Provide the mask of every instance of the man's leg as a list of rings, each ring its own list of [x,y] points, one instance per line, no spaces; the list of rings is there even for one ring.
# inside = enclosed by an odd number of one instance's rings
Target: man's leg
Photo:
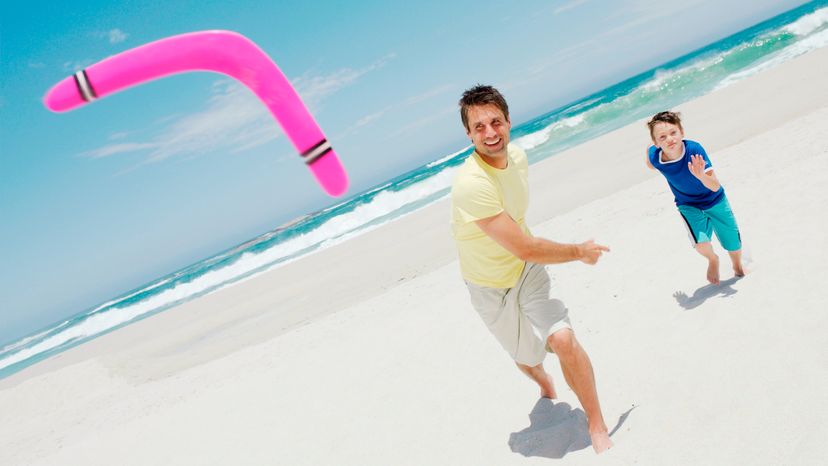
[[[554,333],[547,338],[548,343],[560,360],[562,371],[567,382],[574,391],[586,413],[588,424],[588,429],[595,453],[601,453],[614,445],[609,437],[607,428],[602,415],[596,389],[595,380],[592,366],[588,356],[575,337],[574,332],[570,329],[563,329]]]
[[[714,253],[711,241],[696,244],[695,249],[708,260],[707,280],[712,284],[717,285],[720,283],[719,277],[719,265],[718,256]]]
[[[541,396],[550,399],[556,399],[557,397],[554,387],[552,377],[545,371],[542,363],[535,366],[530,366],[522,364],[516,362],[517,367],[525,374],[539,385],[541,389]]]

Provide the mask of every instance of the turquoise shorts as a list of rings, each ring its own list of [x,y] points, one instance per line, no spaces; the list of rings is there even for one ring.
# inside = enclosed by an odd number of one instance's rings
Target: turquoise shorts
[[[722,247],[728,251],[737,251],[741,249],[742,245],[740,234],[733,212],[726,197],[723,197],[717,204],[710,208],[703,210],[695,207],[684,205],[677,207],[688,230],[689,235],[694,245],[711,241],[714,232]]]

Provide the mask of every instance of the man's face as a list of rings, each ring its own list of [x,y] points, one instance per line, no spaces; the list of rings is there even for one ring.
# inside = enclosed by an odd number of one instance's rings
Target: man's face
[[[469,126],[468,135],[473,143],[477,152],[482,155],[492,158],[498,158],[505,157],[507,153],[506,148],[509,142],[510,123],[501,110],[493,104],[471,106],[467,110],[467,117]]]
[[[682,129],[678,126],[667,122],[657,122],[653,128],[652,136],[655,145],[669,154],[675,154],[680,151],[682,147],[681,143],[684,136]]]

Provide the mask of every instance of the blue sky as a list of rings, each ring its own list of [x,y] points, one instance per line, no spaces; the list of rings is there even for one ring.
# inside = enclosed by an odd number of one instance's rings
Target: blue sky
[[[51,86],[78,69],[125,50],[175,34],[208,29],[229,29],[246,35],[272,57],[295,86],[342,159],[352,181],[348,197],[468,145],[457,114],[456,101],[464,89],[478,82],[496,84],[509,100],[515,125],[804,3],[784,0],[687,0],[662,2],[593,0],[535,1],[306,2],[302,1],[89,1],[81,2],[3,2],[0,14],[0,177],[0,342],[16,338],[269,230],[296,217],[336,203],[319,189],[264,106],[245,88],[229,78],[209,73],[182,74],[145,84],[68,113],[52,114],[42,106],[42,97]]]

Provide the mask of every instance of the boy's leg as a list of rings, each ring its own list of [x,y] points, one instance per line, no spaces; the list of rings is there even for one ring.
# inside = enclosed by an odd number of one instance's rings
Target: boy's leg
[[[609,437],[607,428],[600,408],[592,365],[588,356],[575,337],[574,332],[567,327],[554,333],[547,338],[547,343],[559,358],[563,374],[568,384],[573,390],[578,398],[586,414],[588,422],[588,429],[595,452],[600,454],[614,445]]]
[[[741,249],[736,251],[728,251],[733,265],[734,275],[738,277],[743,277],[745,274],[744,268],[741,261],[742,252]]]
[[[719,265],[718,256],[714,253],[711,242],[713,232],[713,228],[711,220],[707,212],[691,206],[681,205],[678,209],[683,219],[689,235],[694,244],[696,251],[708,260],[707,279],[711,284],[719,285]]]
[[[718,256],[713,252],[712,243],[708,241],[703,243],[696,244],[695,249],[708,260],[707,279],[711,284],[717,285],[720,283],[719,272],[719,263]]]
[[[734,273],[738,278],[745,275],[741,260],[741,249],[742,245],[740,233],[736,220],[728,201],[726,197],[717,204],[704,212],[710,219],[711,226],[723,248],[728,251],[733,267]]]

